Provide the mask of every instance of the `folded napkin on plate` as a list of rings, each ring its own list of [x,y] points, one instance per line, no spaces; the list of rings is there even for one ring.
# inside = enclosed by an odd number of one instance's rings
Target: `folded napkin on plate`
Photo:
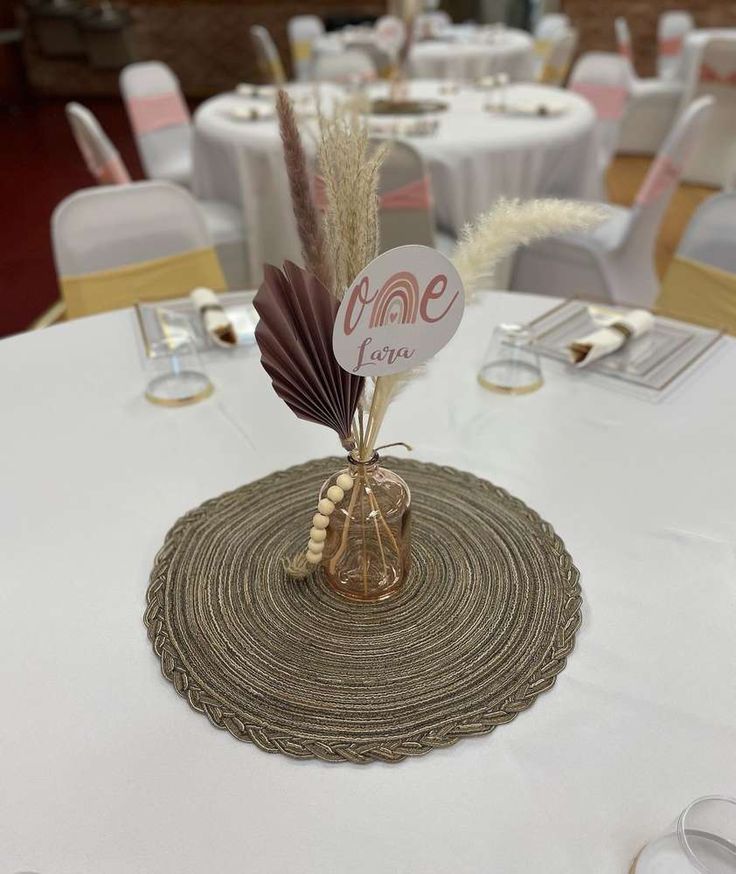
[[[217,345],[230,348],[237,345],[238,339],[233,325],[220,304],[216,294],[210,289],[201,287],[191,291],[190,298],[201,316],[206,331]]]
[[[583,337],[569,343],[567,347],[571,363],[581,367],[585,366],[596,360],[621,348],[629,339],[641,336],[650,330],[654,324],[654,317],[648,311],[639,309],[611,316],[609,324]]]

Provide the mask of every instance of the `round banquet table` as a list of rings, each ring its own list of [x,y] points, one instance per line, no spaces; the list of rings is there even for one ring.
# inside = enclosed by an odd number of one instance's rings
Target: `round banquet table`
[[[415,78],[472,80],[485,76],[506,73],[512,81],[528,81],[534,78],[533,38],[525,31],[509,28],[480,28],[463,25],[456,25],[445,30],[436,38],[417,41],[411,48],[409,60],[409,74]],[[315,55],[333,53],[349,50],[352,42],[355,48],[360,48],[360,42],[372,39],[370,32],[350,30],[326,34],[314,42]]]
[[[565,106],[563,115],[531,118],[485,112],[487,93],[467,88],[455,94],[445,94],[441,82],[412,81],[411,97],[441,99],[450,108],[436,115],[440,127],[434,135],[406,137],[427,161],[434,195],[436,216],[439,226],[457,236],[465,224],[492,206],[499,196],[518,197],[555,196],[595,199],[600,191],[594,109],[585,99],[569,92],[538,85],[515,84],[506,89],[508,100],[552,100]],[[204,102],[195,113],[193,147],[193,190],[199,198],[227,200],[243,209],[251,282],[260,282],[263,262],[279,264],[286,258],[296,259],[300,251],[276,120],[250,121],[231,117],[232,110],[254,102],[231,92]],[[314,121],[304,123],[304,146],[313,153]],[[371,93],[386,94],[386,85],[378,85]]]
[[[328,430],[297,420],[273,393],[254,349],[206,359],[216,394],[192,408],[166,409],[147,404],[133,310],[101,315],[0,342],[0,378],[4,403],[0,471],[0,653],[4,714],[0,724],[0,854],[4,871],[55,874],[203,874],[259,874],[396,871],[405,874],[530,874],[624,874],[642,844],[659,833],[690,800],[705,793],[736,794],[736,648],[736,543],[733,381],[736,341],[726,338],[671,394],[652,404],[545,361],[545,386],[535,394],[515,398],[487,393],[474,378],[493,324],[533,318],[556,303],[548,298],[488,292],[465,318],[456,336],[389,412],[381,439],[409,441],[418,459],[455,466],[500,484],[538,511],[560,534],[581,572],[584,614],[575,649],[554,688],[514,721],[487,735],[396,765],[333,765],[266,754],[217,730],[179,698],[162,676],[141,622],[149,571],[166,532],[179,516],[206,499],[272,472],[339,449]]]
[[[528,81],[533,79],[534,68],[533,39],[527,32],[515,29],[498,30],[451,34],[442,38],[418,42],[412,47],[409,59],[410,73],[414,78],[474,80],[484,76],[506,73],[512,81]]]

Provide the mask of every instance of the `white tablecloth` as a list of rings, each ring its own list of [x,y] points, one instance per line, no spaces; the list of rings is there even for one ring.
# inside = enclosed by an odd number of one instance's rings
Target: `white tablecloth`
[[[440,79],[460,79],[471,80],[490,75],[505,73],[514,81],[528,81],[533,79],[534,68],[533,51],[533,40],[529,34],[520,30],[509,29],[482,35],[470,34],[463,38],[442,39],[419,42],[410,50],[410,74],[417,78]]]
[[[570,109],[560,117],[536,118],[493,115],[482,110],[488,98],[480,91],[466,90],[450,96],[439,93],[440,82],[411,82],[411,95],[419,97],[438,97],[450,105],[449,111],[439,114],[440,126],[436,135],[409,138],[428,163],[439,225],[456,234],[469,222],[491,206],[499,196],[559,196],[595,199],[599,191],[594,110],[587,101],[574,94],[536,85],[512,85],[508,90],[508,100],[534,98],[564,101]],[[278,264],[286,257],[298,260],[300,249],[293,216],[276,121],[234,121],[227,110],[244,99],[229,93],[204,102],[195,113],[193,189],[199,197],[229,201],[243,208],[252,282],[259,282],[263,262]],[[313,144],[306,130],[305,145],[313,150]],[[378,92],[387,86],[376,86]]]
[[[3,872],[34,871],[43,874],[334,874],[482,874],[625,874],[635,852],[693,798],[704,793],[736,793],[736,547],[733,376],[736,366],[736,342],[729,340],[661,404],[648,403],[545,363],[546,385],[534,395],[512,398],[486,393],[473,377],[494,323],[530,318],[554,302],[520,295],[490,295],[466,317],[457,336],[389,414],[381,437],[413,443],[417,458],[464,468],[510,489],[555,525],[581,571],[585,615],[575,649],[554,688],[508,726],[401,765],[340,766],[294,761],[237,742],[191,710],[162,677],[142,623],[148,572],[166,531],[179,516],[205,499],[281,468],[340,450],[328,430],[298,421],[275,396],[254,352],[208,362],[216,393],[197,407],[161,409],[146,403],[132,311],[99,316],[0,342],[0,386],[3,400],[0,496],[0,665],[3,711],[0,727],[0,856]]]
[[[410,54],[410,74],[417,78],[440,79],[464,79],[469,80],[500,73],[507,73],[513,81],[530,81],[534,73],[533,50],[533,38],[523,30],[500,28],[491,29],[457,25],[445,31],[440,38],[418,41],[412,46]],[[351,30],[344,32],[329,33],[314,42],[315,55],[349,50],[351,40],[371,40],[371,33]]]

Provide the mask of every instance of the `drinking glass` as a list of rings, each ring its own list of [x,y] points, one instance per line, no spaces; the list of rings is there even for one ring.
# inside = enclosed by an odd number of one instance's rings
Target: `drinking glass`
[[[478,381],[485,389],[506,394],[525,394],[533,392],[542,386],[543,380],[539,357],[533,346],[531,333],[523,326],[511,324],[501,324],[495,328],[482,365],[478,374]]]
[[[668,831],[646,845],[636,858],[631,874],[736,874],[736,799],[723,796],[706,796],[697,799],[688,805]]]
[[[179,335],[155,340],[150,343],[145,366],[148,378],[145,395],[150,402],[165,406],[181,406],[198,402],[210,396],[213,391],[213,386],[203,369],[193,337]]]

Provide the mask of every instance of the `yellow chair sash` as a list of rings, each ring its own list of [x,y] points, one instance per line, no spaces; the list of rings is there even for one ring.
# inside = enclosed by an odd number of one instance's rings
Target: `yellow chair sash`
[[[567,76],[570,64],[566,64],[558,66],[546,61],[539,77],[539,82],[543,84],[551,84],[555,85],[563,83]]]
[[[160,300],[187,295],[196,286],[206,286],[216,290],[225,290],[226,284],[215,250],[210,247],[186,252],[163,258],[139,262],[126,266],[73,277],[61,277],[60,285],[69,318],[79,317],[130,306],[141,300]]]
[[[295,40],[292,45],[292,52],[295,63],[310,61],[312,53],[313,44],[311,40]]]
[[[657,311],[669,316],[707,326],[726,330],[730,334],[736,334],[736,274],[677,255],[668,268],[656,306]]]
[[[542,59],[546,59],[550,53],[554,44],[552,40],[546,39],[535,39],[533,46],[533,51],[536,56]]]

